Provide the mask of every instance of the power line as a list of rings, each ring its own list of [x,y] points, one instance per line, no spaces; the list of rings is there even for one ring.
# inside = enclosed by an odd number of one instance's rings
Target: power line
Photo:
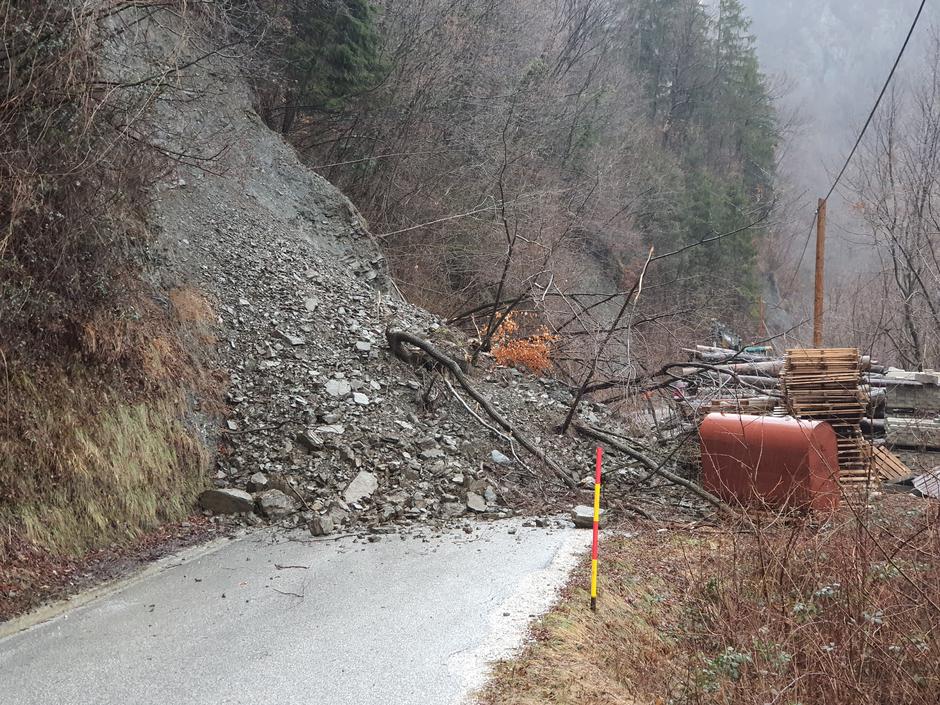
[[[922,0],[903,43],[884,84],[851,150],[838,174],[823,200],[827,201],[835,190],[846,171],[875,115],[886,92],[894,76],[924,9],[927,0]],[[814,213],[813,219],[793,275],[790,281],[789,287],[798,274],[814,229],[818,215],[818,208]]]
[[[810,227],[803,245],[799,259],[791,277],[787,285],[787,290],[791,287],[798,274],[815,227],[818,214],[818,208],[814,213],[814,214]]]
[[[851,160],[855,154],[891,82],[903,55],[907,47],[925,6],[927,0],[922,0],[899,53],[867,119],[853,147],[835,180],[824,199],[827,200],[831,196],[845,172]]]

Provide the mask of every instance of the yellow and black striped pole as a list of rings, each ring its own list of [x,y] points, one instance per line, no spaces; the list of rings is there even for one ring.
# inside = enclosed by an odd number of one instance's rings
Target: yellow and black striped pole
[[[596,611],[598,564],[599,532],[600,499],[601,487],[602,448],[598,446],[596,450],[596,461],[594,495],[593,532],[591,571],[591,607],[592,611]]]

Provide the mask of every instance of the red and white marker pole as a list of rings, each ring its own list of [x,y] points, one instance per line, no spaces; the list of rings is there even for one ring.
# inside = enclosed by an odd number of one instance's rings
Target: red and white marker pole
[[[596,450],[596,462],[595,475],[594,498],[593,531],[591,579],[591,607],[592,611],[596,611],[598,565],[599,531],[600,497],[601,489],[601,474],[603,450],[599,445]]]

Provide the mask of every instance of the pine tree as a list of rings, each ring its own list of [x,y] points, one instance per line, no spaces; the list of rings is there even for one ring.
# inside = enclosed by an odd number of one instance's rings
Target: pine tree
[[[367,0],[294,0],[289,10],[288,18],[291,24],[290,38],[286,51],[287,73],[292,82],[287,107],[290,118],[285,115],[284,132],[289,131],[295,109],[333,112],[341,110],[349,99],[372,84],[380,68],[379,38],[374,26],[374,11]]]

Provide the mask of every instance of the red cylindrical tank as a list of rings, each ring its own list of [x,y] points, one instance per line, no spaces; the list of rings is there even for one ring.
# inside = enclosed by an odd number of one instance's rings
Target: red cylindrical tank
[[[840,494],[836,433],[828,423],[794,418],[713,413],[706,416],[700,427],[703,487],[727,501],[766,504],[775,507],[796,507],[830,511],[838,506]]]

